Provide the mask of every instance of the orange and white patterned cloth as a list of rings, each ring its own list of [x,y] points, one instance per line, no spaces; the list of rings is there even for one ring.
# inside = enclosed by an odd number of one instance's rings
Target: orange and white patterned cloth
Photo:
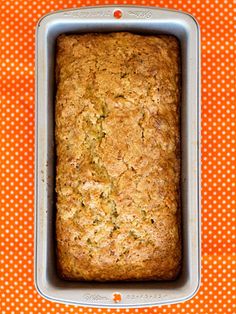
[[[236,107],[235,99],[236,51],[236,0],[125,0],[121,1],[93,0],[0,0],[0,134],[0,238],[0,313],[79,313],[83,314],[96,313],[182,313],[199,314],[236,313],[235,304],[235,262],[236,174]],[[37,20],[43,15],[51,11],[68,8],[93,5],[118,4],[156,5],[157,6],[182,10],[193,14],[197,19],[201,27],[202,39],[202,283],[199,292],[193,299],[180,304],[144,309],[92,309],[54,303],[45,300],[35,291],[33,266],[34,252],[34,105],[34,52],[35,28]]]

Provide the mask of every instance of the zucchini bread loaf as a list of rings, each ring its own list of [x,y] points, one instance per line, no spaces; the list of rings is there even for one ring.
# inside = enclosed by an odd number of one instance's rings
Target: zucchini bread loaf
[[[70,280],[168,280],[176,278],[181,266],[180,203],[180,129],[179,118],[180,76],[179,47],[177,39],[171,36],[146,36],[127,33],[60,35],[57,40],[56,77],[57,84],[55,117],[56,121],[55,131],[57,159],[56,180],[57,209],[56,220],[56,234],[58,270],[61,277]]]

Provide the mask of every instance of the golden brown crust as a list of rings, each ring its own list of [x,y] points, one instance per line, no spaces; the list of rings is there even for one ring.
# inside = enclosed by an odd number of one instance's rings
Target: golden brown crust
[[[57,45],[56,75],[57,79],[56,118],[57,172],[56,180],[57,208],[56,229],[59,272],[63,278],[74,280],[123,280],[174,279],[179,272],[181,261],[181,246],[179,216],[179,191],[180,169],[179,138],[179,80],[180,74],[178,41],[173,36],[144,36],[127,33],[111,33],[106,34],[63,35],[58,38]]]

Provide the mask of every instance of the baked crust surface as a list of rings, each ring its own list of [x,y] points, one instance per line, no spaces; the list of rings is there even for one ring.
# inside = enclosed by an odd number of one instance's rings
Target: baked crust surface
[[[57,41],[56,74],[57,85],[56,102],[56,125],[55,129],[57,157],[56,184],[57,203],[56,230],[58,270],[61,277],[71,280],[160,280],[175,279],[180,269],[181,259],[180,212],[180,169],[179,84],[180,76],[179,47],[177,39],[171,36],[145,36],[128,33],[111,33],[103,34],[61,35]]]

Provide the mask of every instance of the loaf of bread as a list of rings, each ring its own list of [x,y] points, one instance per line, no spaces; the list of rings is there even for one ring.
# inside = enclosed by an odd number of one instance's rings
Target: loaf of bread
[[[180,130],[179,113],[180,83],[180,51],[178,40],[172,36],[149,36],[125,33],[61,35],[57,39],[56,78],[57,85],[55,117],[56,121],[55,132],[57,157],[56,180],[56,236],[58,271],[61,277],[68,280],[95,280],[99,281],[118,280],[168,280],[175,279],[181,267],[180,188]]]

